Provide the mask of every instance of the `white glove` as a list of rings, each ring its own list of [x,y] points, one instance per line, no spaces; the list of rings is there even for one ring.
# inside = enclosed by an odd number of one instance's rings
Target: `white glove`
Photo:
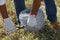
[[[28,17],[27,24],[27,25],[33,27],[37,25],[37,21],[35,17],[31,15]]]
[[[6,34],[10,34],[16,31],[16,28],[14,24],[10,19],[11,18],[8,18],[4,19],[4,30]]]

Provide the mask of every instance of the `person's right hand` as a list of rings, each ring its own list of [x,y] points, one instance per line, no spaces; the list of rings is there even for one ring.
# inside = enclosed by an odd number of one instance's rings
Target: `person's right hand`
[[[12,21],[11,22],[10,18],[6,18],[5,20],[4,18],[4,30],[5,34],[7,34],[8,35],[13,33],[16,32],[16,27]]]

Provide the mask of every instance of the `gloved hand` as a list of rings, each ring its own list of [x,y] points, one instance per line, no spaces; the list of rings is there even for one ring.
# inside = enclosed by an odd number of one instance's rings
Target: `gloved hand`
[[[37,21],[35,15],[31,15],[29,17],[28,16],[27,25],[33,27],[37,25]]]
[[[11,22],[10,18],[6,18],[5,20],[4,18],[4,30],[7,35],[11,34],[16,31],[16,27],[12,21]]]

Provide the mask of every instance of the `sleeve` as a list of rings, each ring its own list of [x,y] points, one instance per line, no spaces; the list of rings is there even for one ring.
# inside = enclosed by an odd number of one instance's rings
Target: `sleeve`
[[[6,2],[6,0],[0,0],[0,5],[4,5]]]

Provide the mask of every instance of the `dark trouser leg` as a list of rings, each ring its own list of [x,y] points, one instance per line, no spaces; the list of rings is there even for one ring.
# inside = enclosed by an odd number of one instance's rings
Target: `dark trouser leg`
[[[56,22],[57,20],[57,10],[54,0],[45,0],[46,10],[47,18],[48,18],[50,22]]]
[[[20,12],[25,9],[26,9],[25,6],[25,0],[14,0],[15,8],[16,8],[16,12],[19,24],[20,24],[19,17]]]
[[[46,10],[47,17],[53,26],[54,29],[56,29],[60,26],[57,21],[57,10],[54,0],[45,0]]]

